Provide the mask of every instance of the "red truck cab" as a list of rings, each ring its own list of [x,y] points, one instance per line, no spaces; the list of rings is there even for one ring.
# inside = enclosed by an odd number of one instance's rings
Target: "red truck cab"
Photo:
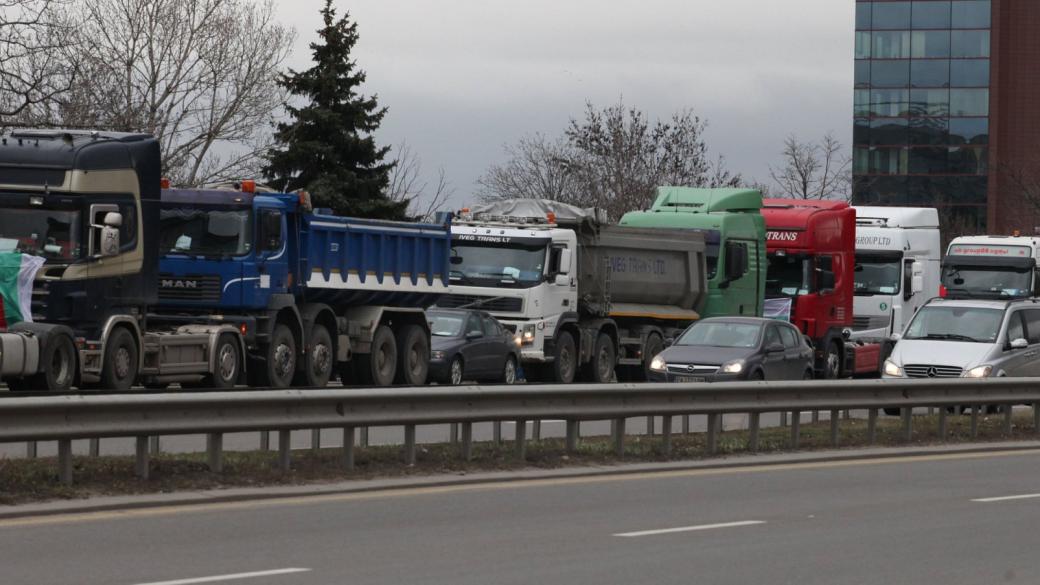
[[[844,202],[822,200],[764,199],[762,213],[766,223],[766,243],[768,263],[765,294],[767,315],[771,312],[777,318],[786,317],[811,339],[816,349],[816,372],[819,377],[836,378],[867,370],[876,358],[871,359],[866,355],[873,352],[864,348],[863,355],[856,356],[858,347],[847,342],[842,332],[852,327],[853,314],[855,251],[855,210]]]

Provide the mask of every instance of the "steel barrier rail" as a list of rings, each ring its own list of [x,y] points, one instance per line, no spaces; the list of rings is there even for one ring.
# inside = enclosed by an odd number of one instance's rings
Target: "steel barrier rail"
[[[708,415],[708,452],[714,451],[719,414],[748,412],[752,449],[757,448],[758,415],[767,412],[798,412],[828,410],[869,409],[868,432],[873,439],[878,409],[902,409],[907,437],[911,431],[911,408],[972,405],[972,431],[976,432],[978,405],[1040,404],[1040,380],[1028,378],[991,379],[845,380],[803,382],[739,382],[719,384],[599,384],[295,390],[192,393],[93,395],[18,398],[0,401],[0,442],[58,440],[61,480],[71,482],[71,439],[137,437],[137,474],[147,476],[148,438],[163,435],[207,434],[210,466],[220,471],[223,433],[278,430],[281,434],[281,466],[289,468],[288,432],[303,429],[338,428],[344,429],[344,463],[352,468],[354,428],[372,426],[405,426],[405,462],[415,462],[415,425],[455,423],[463,424],[463,457],[470,457],[473,422],[567,420],[567,449],[576,447],[578,421],[615,420],[615,441],[619,453],[623,446],[625,418],[641,416],[665,416],[662,438],[669,450],[672,415]],[[517,450],[523,454],[526,424],[517,424]],[[799,418],[792,418],[792,443],[797,447]],[[832,441],[837,442],[837,417],[832,417]],[[945,409],[940,408],[940,426],[945,428]],[[1005,409],[1006,427],[1011,428],[1010,409]]]

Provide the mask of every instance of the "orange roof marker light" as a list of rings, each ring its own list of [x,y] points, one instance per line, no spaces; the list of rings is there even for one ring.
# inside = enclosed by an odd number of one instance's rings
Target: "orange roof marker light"
[[[163,189],[170,189],[171,185],[170,179],[165,177],[160,179],[160,188]]]
[[[297,191],[298,198],[298,202],[301,208],[307,211],[312,211],[313,207],[310,195],[307,191],[301,189]]]
[[[555,224],[556,222],[556,215],[555,213],[550,211],[551,212],[547,212],[546,217],[548,223],[551,224]]]
[[[256,193],[256,182],[250,179],[246,179],[241,181],[240,186],[240,191],[247,193]]]

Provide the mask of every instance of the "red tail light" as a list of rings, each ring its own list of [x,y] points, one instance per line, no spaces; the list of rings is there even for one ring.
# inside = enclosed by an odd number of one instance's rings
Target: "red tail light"
[[[940,285],[938,293],[940,298],[946,298],[948,293],[947,289],[944,285]]]

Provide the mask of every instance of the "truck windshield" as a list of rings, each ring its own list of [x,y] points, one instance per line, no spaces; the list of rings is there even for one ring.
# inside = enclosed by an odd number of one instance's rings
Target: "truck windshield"
[[[922,339],[985,343],[993,343],[997,338],[1005,312],[1001,309],[940,306],[924,306],[916,315],[908,328],[904,339]]]
[[[696,323],[684,332],[674,345],[691,346],[704,346],[742,348],[748,348],[757,347],[761,326],[757,324],[722,322],[709,322]]]
[[[766,279],[766,295],[794,296],[808,294],[811,290],[811,278],[812,270],[811,259],[803,255],[780,255],[773,253],[768,256],[768,267]]]
[[[532,244],[489,245],[485,243],[474,243],[454,242],[452,245],[450,279],[453,284],[483,286],[526,288],[538,285],[542,280],[546,256],[547,242]]]
[[[70,211],[43,209],[18,209],[6,208],[0,216],[0,252],[18,252],[60,261],[74,260],[81,257],[83,250],[81,235],[81,214],[77,211]]]
[[[165,254],[169,253],[213,257],[235,256],[247,254],[252,249],[252,215],[249,209],[227,210],[215,210],[168,208],[161,210],[160,241],[160,251]]]
[[[1033,271],[1027,268],[1019,269],[1008,267],[954,266],[944,268],[943,273],[942,284],[950,293],[993,298],[1014,298],[1030,296],[1030,283]]]
[[[901,276],[901,254],[855,254],[856,263],[854,273],[854,291],[856,295],[874,295],[878,294],[893,295],[899,292]]]

